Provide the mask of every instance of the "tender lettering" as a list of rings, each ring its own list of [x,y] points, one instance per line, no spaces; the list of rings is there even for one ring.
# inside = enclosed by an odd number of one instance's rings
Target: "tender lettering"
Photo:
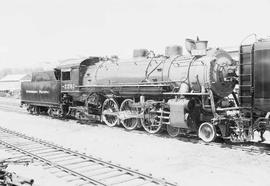
[[[39,93],[42,94],[49,94],[49,91],[47,90],[39,90]]]
[[[39,92],[36,90],[26,90],[26,93],[35,94]]]
[[[39,94],[37,93],[42,94],[49,94],[49,91],[47,90],[26,90],[26,93],[33,94]]]

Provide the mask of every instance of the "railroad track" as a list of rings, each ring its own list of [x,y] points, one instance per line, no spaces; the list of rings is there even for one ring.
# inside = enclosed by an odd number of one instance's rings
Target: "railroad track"
[[[153,186],[158,185],[175,186],[179,184],[175,183],[171,183],[163,179],[156,179],[150,174],[145,174],[138,171],[123,167],[91,156],[59,146],[43,140],[32,137],[4,128],[0,127],[0,144],[8,149],[19,153],[11,158],[12,159],[20,160],[25,159],[32,158],[46,165],[48,169],[55,169],[53,173],[58,175],[58,177],[63,178],[70,182],[74,182],[74,185],[140,185]]]
[[[270,144],[265,143],[251,142],[215,142],[207,143],[195,136],[188,136],[190,137],[184,136],[182,136],[177,138],[181,141],[192,143],[195,144],[199,144],[204,145],[211,146],[219,148],[225,148],[223,149],[233,150],[244,151],[250,153],[257,154],[261,154],[270,155]]]
[[[209,146],[213,146],[221,148],[244,151],[251,153],[264,154],[270,155],[270,144],[264,143],[251,142],[235,143],[231,143],[225,142],[227,143],[221,142],[216,142],[206,143],[194,135],[182,135],[175,138],[177,139],[184,142],[189,142],[189,143],[205,145]],[[24,114],[29,114],[25,110],[21,109],[17,106],[13,105],[0,105],[0,109],[8,111],[21,113]],[[132,131],[128,131],[142,134],[147,135],[152,135],[154,134],[149,134],[143,131],[136,130]],[[170,138],[172,138],[167,135],[161,134],[155,134],[158,136],[166,138],[166,137]],[[121,129],[120,127],[119,130],[121,130]],[[122,129],[122,130],[126,130],[124,129]]]

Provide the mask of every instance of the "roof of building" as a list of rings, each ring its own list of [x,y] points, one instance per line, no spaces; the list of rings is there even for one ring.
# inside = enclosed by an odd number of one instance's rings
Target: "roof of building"
[[[31,78],[32,77],[28,74],[10,74],[12,75],[7,75],[1,79],[0,78],[0,82],[8,82],[17,81],[26,80],[30,80]]]

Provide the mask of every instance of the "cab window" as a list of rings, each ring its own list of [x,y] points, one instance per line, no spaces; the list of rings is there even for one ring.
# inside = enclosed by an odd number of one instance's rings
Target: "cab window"
[[[63,81],[70,80],[70,71],[65,71],[67,72],[62,72],[62,79]]]

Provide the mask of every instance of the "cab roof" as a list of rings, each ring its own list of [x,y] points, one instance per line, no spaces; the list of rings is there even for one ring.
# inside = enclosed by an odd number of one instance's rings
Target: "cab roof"
[[[82,57],[80,58],[72,58],[61,61],[59,66],[55,67],[58,69],[74,68],[82,66],[88,66],[92,64],[90,63],[95,63],[99,61],[100,59],[100,57]]]

